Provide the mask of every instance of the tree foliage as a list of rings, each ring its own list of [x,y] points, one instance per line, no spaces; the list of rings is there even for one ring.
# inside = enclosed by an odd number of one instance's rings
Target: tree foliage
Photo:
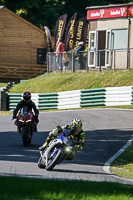
[[[54,30],[56,21],[60,16],[64,14],[68,14],[68,22],[74,13],[78,13],[77,18],[78,19],[85,16],[87,12],[85,8],[91,6],[105,5],[114,4],[127,3],[131,1],[127,0],[100,0],[102,1],[96,0],[47,0],[0,0],[1,4],[5,6],[12,11],[18,15],[42,29],[43,29],[43,26],[48,26],[48,27],[51,31],[52,35],[54,35]]]

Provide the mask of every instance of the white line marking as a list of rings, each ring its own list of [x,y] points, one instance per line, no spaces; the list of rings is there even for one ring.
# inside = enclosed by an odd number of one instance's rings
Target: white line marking
[[[126,144],[114,155],[108,160],[107,161],[103,167],[103,170],[107,173],[111,173],[112,174],[110,170],[110,166],[112,162],[126,150],[132,143],[133,139],[133,135],[132,135]]]

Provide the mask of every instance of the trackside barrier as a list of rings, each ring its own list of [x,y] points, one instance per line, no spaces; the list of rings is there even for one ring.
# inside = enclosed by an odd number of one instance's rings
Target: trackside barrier
[[[58,103],[58,94],[56,93],[41,93],[43,94],[39,94],[39,96],[38,103],[39,101],[38,109],[41,110],[56,109],[57,109]]]
[[[59,92],[58,95],[58,105],[57,109],[61,109],[76,108],[80,108],[80,98],[81,94],[80,90],[74,90],[76,91],[71,91]]]
[[[87,107],[100,106],[104,106],[105,104],[104,105],[105,99],[105,92],[106,92],[105,88],[99,88],[97,89],[90,89],[82,90],[81,92],[81,96],[80,107]]]
[[[8,93],[8,100],[9,110],[11,111],[15,109],[19,101],[21,101],[23,97],[23,92],[22,94],[20,93]],[[38,93],[32,93],[31,96],[32,101],[33,100],[37,107],[38,109]]]
[[[133,86],[125,86],[123,87],[111,87],[103,88],[89,89],[81,90],[67,91],[55,93],[45,93],[39,94],[33,93],[31,94],[31,98],[35,103],[37,107],[39,110],[60,109],[64,109],[79,108],[86,107],[103,106],[107,106],[128,105],[132,105],[133,103]],[[14,94],[8,93],[9,99],[9,110],[14,110],[17,104],[22,98],[22,94]]]
[[[123,87],[107,87],[106,90],[106,97],[105,106],[109,106],[124,105],[131,105],[132,103],[132,86],[127,86]]]
[[[22,101],[22,97],[20,93],[17,94],[13,93],[8,93],[8,103],[9,107],[8,105],[10,111],[14,110],[16,107],[16,106],[21,99]]]

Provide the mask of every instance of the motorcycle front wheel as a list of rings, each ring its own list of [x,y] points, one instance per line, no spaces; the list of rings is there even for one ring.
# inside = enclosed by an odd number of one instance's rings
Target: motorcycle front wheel
[[[28,129],[29,128],[25,127],[23,128],[22,129],[22,134],[23,146],[26,147],[27,147],[28,143]]]
[[[55,166],[57,164],[60,157],[62,153],[62,151],[63,150],[59,149],[54,156],[54,157],[51,158],[49,155],[47,162],[48,163],[46,167],[47,172],[48,171],[51,171]],[[52,155],[52,152],[51,153]]]
[[[45,166],[44,161],[43,163],[41,156],[38,162],[38,167],[41,168],[45,168]]]

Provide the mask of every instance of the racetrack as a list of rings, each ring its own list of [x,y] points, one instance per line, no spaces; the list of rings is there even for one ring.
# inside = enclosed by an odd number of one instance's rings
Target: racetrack
[[[83,109],[85,110],[61,111],[48,112],[40,113],[39,117],[40,121],[38,125],[38,133],[35,133],[32,140],[31,145],[27,147],[23,147],[21,139],[16,131],[16,126],[13,125],[13,121],[11,121],[11,116],[0,116],[0,175],[18,175],[27,177],[46,178],[73,179],[96,181],[102,181],[121,182],[127,184],[133,184],[133,179],[123,179],[110,173],[106,173],[103,169],[105,162],[111,157],[123,146],[124,146],[131,136],[132,135],[133,125],[132,119],[133,117],[133,110],[107,109]],[[50,130],[54,129],[58,124],[62,125],[69,124],[73,118],[80,118],[83,123],[83,129],[86,134],[86,138],[84,147],[83,151],[76,153],[75,160],[71,162],[65,161],[59,165],[56,166],[53,171],[49,172],[44,169],[39,169],[37,165],[38,160],[40,155],[38,148],[42,145],[46,138]]]

